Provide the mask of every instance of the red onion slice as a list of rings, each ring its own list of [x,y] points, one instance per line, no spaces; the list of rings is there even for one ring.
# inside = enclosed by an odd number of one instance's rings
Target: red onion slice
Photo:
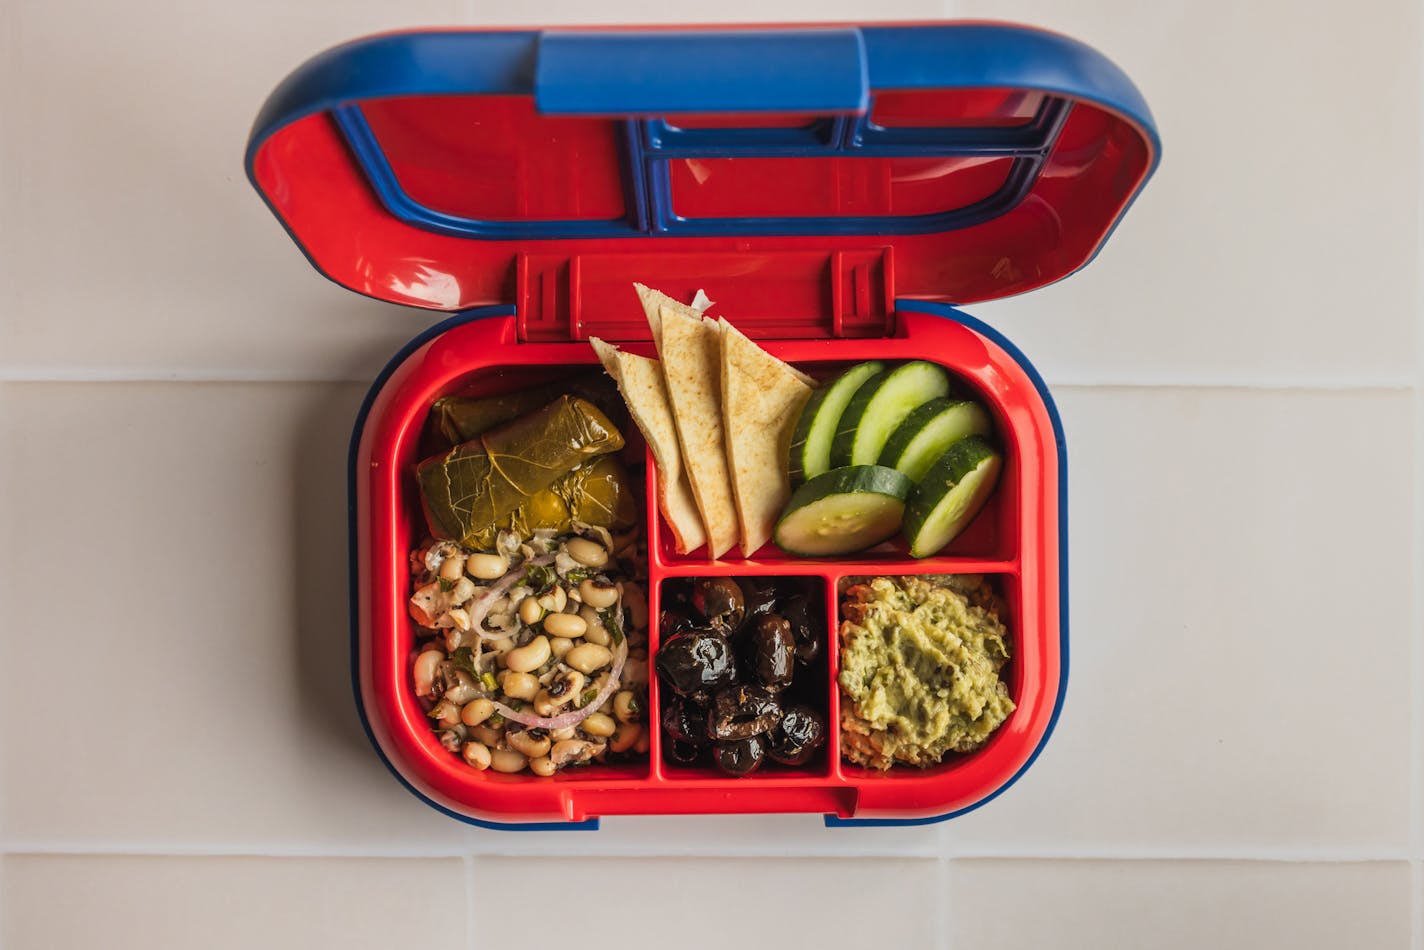
[[[523,724],[527,727],[554,730],[575,726],[594,712],[618,689],[622,672],[628,656],[627,639],[626,634],[615,647],[613,665],[608,680],[592,701],[582,708],[548,718],[516,711],[496,701],[493,708],[507,719]]]
[[[517,570],[510,571],[483,595],[470,610],[471,629],[481,640],[498,640],[510,636],[510,632],[500,631],[489,631],[484,628],[483,621],[493,604],[515,586],[526,576],[529,567],[546,565],[553,562],[555,556],[551,554],[525,561]]]

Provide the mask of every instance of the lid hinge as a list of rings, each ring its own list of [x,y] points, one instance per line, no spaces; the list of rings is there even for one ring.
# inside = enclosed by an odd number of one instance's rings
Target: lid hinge
[[[757,339],[867,338],[890,335],[893,318],[893,272],[890,246],[833,250],[727,251],[657,253],[521,254],[517,264],[517,327],[520,340],[528,342],[562,342],[587,340],[591,336],[620,341],[650,340],[651,336],[632,283],[641,282],[677,299],[690,301],[700,288],[713,300],[712,315],[726,315],[742,331]]]

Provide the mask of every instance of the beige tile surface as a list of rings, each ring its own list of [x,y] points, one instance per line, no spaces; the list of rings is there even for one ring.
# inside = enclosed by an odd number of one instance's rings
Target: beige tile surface
[[[489,858],[476,862],[474,916],[479,947],[514,947],[527,940],[529,921],[508,912],[504,894],[547,887],[549,881],[567,879],[616,882],[617,891],[631,896],[633,911],[618,920],[580,932],[579,944],[585,950],[617,950],[668,945],[687,950],[721,950],[729,946],[879,947],[924,950],[935,945],[941,887],[937,861],[915,859],[799,860],[782,859],[669,861],[621,859],[543,859]],[[838,912],[853,892],[853,907],[866,912]]]
[[[1410,868],[1404,862],[1365,864],[1292,864],[1245,862],[956,861],[951,864],[949,921],[952,945],[980,950],[1137,950],[1146,946],[1162,950],[1256,950],[1260,948],[1405,950],[1409,945]]]
[[[454,859],[393,860],[369,859],[178,858],[12,855],[4,859],[3,944],[7,950],[186,950],[190,948],[296,950],[317,947],[368,948],[375,950],[411,945],[454,948],[466,947],[466,873],[462,862]]]
[[[1058,29],[1095,46],[1120,64],[1139,86],[1157,118],[1164,142],[1164,164],[1107,247],[1091,266],[1058,286],[1001,304],[974,306],[973,312],[1004,327],[1053,380],[1351,380],[1409,377],[1415,371],[1412,343],[1418,258],[1420,11],[1412,0],[1374,0],[1366,13],[1348,4],[1216,0],[1154,5],[1149,12],[1131,0],[955,0],[955,15],[1022,21]]]
[[[372,753],[356,719],[349,687],[344,449],[361,395],[359,386],[309,384],[158,384],[11,384],[0,387],[0,496],[24,502],[8,505],[0,529],[0,599],[6,606],[0,658],[0,827],[8,841],[25,845],[156,848],[300,851],[305,848],[458,849],[464,832],[400,788]]]
[[[953,845],[976,853],[1237,854],[1259,849],[1404,851],[1409,840],[1411,536],[1417,481],[1411,478],[1411,401],[1408,392],[1288,392],[1068,388],[1057,393],[1067,429],[1070,495],[1071,672],[1065,712],[1041,758],[1016,786],[985,809],[949,823]]]

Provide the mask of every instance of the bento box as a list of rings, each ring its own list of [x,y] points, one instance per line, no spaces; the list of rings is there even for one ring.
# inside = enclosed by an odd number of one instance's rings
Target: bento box
[[[476,824],[512,829],[596,827],[600,815],[813,812],[838,825],[930,822],[957,815],[992,800],[1029,767],[1049,737],[1064,700],[1068,665],[1065,445],[1051,393],[1021,351],[957,306],[1024,292],[1064,277],[1091,261],[1155,169],[1160,148],[1147,104],[1124,74],[1094,50],[1054,33],[982,22],[858,26],[447,31],[384,34],[325,51],[289,75],[262,107],[247,148],[250,181],[317,271],[344,287],[375,298],[453,315],[410,341],[376,379],[355,425],[350,458],[352,669],[359,710],[378,754],[408,789],[448,815]],[[430,500],[416,488],[429,456],[432,408],[452,401],[501,399],[601,373],[594,338],[652,359],[662,346],[633,289],[638,283],[686,304],[702,291],[736,331],[814,388],[859,365],[931,364],[986,413],[1003,459],[992,494],[944,548],[920,552],[897,537],[837,557],[795,555],[773,540],[747,551],[689,547],[670,523],[657,455],[628,421],[617,445],[637,523],[616,552],[645,614],[646,641],[629,650],[621,625],[640,622],[619,604],[613,674],[604,648],[601,679],[563,670],[602,703],[624,678],[646,692],[620,693],[614,755],[540,775],[523,766],[504,772],[466,757],[436,728],[419,677],[425,630],[412,620],[413,573],[429,562]],[[1012,710],[982,745],[917,767],[870,768],[851,747],[840,666],[850,599],[872,578],[938,578],[977,577],[1012,640],[1000,673]],[[691,754],[667,715],[684,697],[671,691],[658,652],[683,632],[668,625],[697,590],[794,590],[814,642],[796,684],[800,704],[825,726],[813,752],[737,775]],[[582,575],[594,588],[569,586],[534,624],[603,592],[607,579]],[[556,555],[546,547],[494,553],[549,566]],[[532,669],[548,693],[557,660]],[[548,745],[547,729],[522,731],[521,742]]]

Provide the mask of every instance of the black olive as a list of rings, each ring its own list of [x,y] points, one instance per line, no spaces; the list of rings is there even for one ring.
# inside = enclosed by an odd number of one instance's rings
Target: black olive
[[[795,643],[789,622],[776,614],[761,617],[753,630],[746,635],[742,647],[742,660],[745,668],[750,670],[764,686],[779,688],[786,686],[792,682],[795,660]]]
[[[694,579],[691,600],[694,612],[707,621],[712,627],[725,633],[734,633],[741,628],[745,615],[744,595],[741,588],[735,580],[727,577],[713,577]]]
[[[715,747],[714,757],[717,764],[722,770],[730,774],[740,776],[750,774],[760,767],[766,756],[766,743],[763,737],[758,734],[744,738],[718,742]]]
[[[769,755],[776,761],[791,766],[803,766],[826,741],[826,731],[823,717],[809,706],[797,705],[786,709],[782,718],[769,735],[770,743]]]
[[[655,655],[655,665],[658,675],[671,690],[685,696],[707,689],[713,689],[734,683],[737,678],[737,666],[732,648],[726,638],[714,631],[690,630],[679,633],[662,643]]]
[[[803,665],[808,665],[815,661],[822,651],[824,632],[813,621],[808,597],[804,594],[798,593],[786,598],[781,613],[789,623],[795,644],[796,661]]]
[[[744,597],[745,616],[743,630],[752,629],[760,618],[774,612],[776,601],[775,588],[766,579],[752,578],[742,578],[740,582]]]
[[[695,745],[704,744],[710,740],[707,731],[707,716],[705,708],[691,700],[671,695],[665,702],[661,716],[661,723],[664,730],[673,740],[683,743]]]
[[[695,624],[691,617],[684,611],[675,607],[661,610],[660,631],[664,638],[669,637],[685,630],[693,628]]]
[[[782,710],[776,695],[765,687],[755,686],[731,686],[718,691],[708,712],[708,732],[711,738],[719,740],[739,739],[768,732],[781,718]]]
[[[689,743],[673,740],[667,746],[669,760],[682,765],[691,765],[697,761],[701,753],[699,746]]]

